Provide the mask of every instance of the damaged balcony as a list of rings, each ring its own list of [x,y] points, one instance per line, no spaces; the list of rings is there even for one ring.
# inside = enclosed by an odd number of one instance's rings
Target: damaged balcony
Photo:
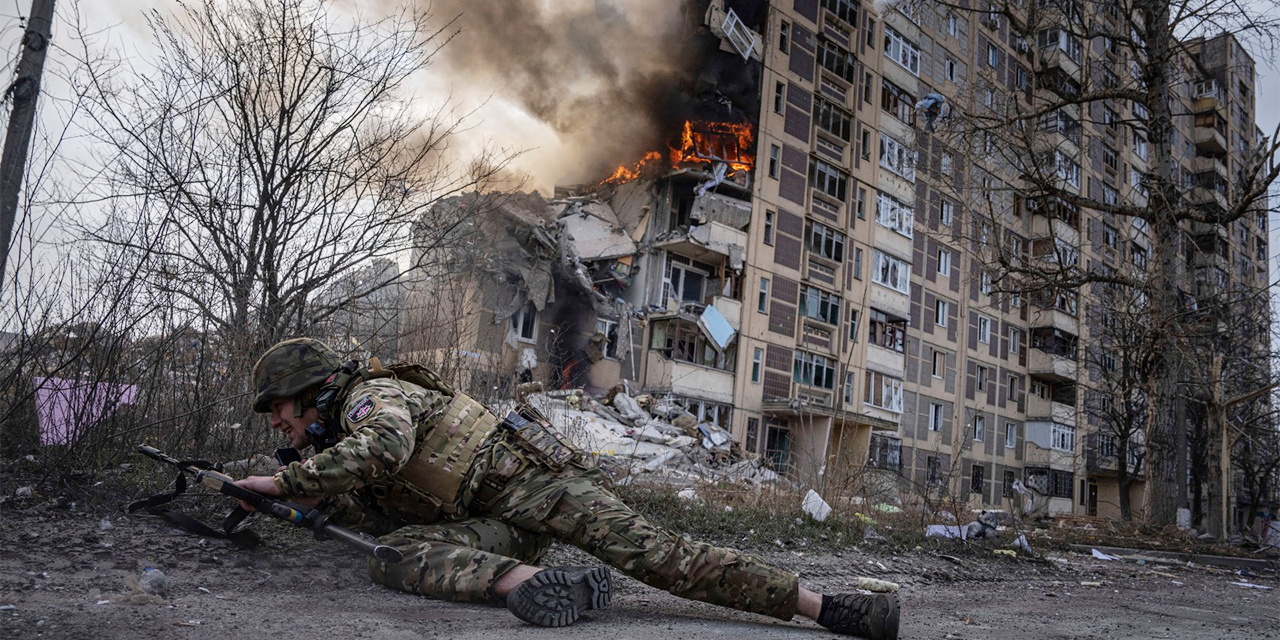
[[[1033,392],[1027,395],[1026,402],[1026,413],[1029,420],[1049,421],[1075,427],[1076,422],[1076,411],[1075,406],[1076,388],[1074,383],[1059,384],[1043,379],[1032,378],[1033,385],[1038,384],[1043,386],[1044,396]]]
[[[1054,327],[1036,327],[1031,330],[1031,350],[1028,360],[1028,373],[1034,376],[1046,378],[1061,382],[1074,382],[1077,377],[1077,339],[1074,334]]]
[[[1086,436],[1085,456],[1086,468],[1091,475],[1103,475],[1108,476],[1118,475],[1120,461],[1115,436],[1093,433]],[[1144,452],[1140,444],[1131,442],[1126,453],[1127,462],[1126,467],[1130,474],[1138,479],[1145,479]]]
[[[736,344],[731,344],[736,335],[713,306],[707,306],[700,317],[684,312],[665,317],[650,316],[650,347],[646,363],[645,388],[653,390],[729,403],[733,403],[734,370],[736,363]]]

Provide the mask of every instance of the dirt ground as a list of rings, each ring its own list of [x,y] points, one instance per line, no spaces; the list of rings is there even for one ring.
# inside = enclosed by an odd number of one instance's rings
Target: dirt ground
[[[59,505],[11,503],[0,505],[0,638],[204,639],[247,638],[487,638],[826,638],[832,635],[808,621],[783,622],[682,600],[621,576],[613,606],[561,631],[523,625],[500,606],[437,602],[371,585],[366,576],[363,559],[334,543],[313,541],[307,532],[261,518],[254,526],[267,542],[254,551],[239,550],[220,540],[207,540],[176,530],[153,516],[89,513]],[[1103,562],[1081,554],[1053,552],[1036,559],[1000,557],[987,550],[894,550],[867,545],[844,552],[813,552],[784,548],[754,549],[776,564],[800,573],[803,584],[824,592],[841,591],[855,576],[870,575],[902,584],[902,638],[978,639],[1109,638],[1280,638],[1280,590],[1245,589],[1228,583],[1245,580],[1265,586],[1280,586],[1275,576],[1244,577],[1227,569]],[[148,565],[166,573],[171,593],[163,602],[130,604],[128,581]],[[591,562],[577,549],[555,547],[547,564]]]

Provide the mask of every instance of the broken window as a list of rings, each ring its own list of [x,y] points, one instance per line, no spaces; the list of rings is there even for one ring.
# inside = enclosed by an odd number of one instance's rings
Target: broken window
[[[904,123],[911,123],[912,115],[915,98],[903,89],[886,79],[882,79],[881,105],[883,110]]]
[[[882,226],[893,230],[899,234],[909,238],[913,236],[914,213],[910,206],[883,192],[877,194],[876,207],[876,222]]]
[[[1055,422],[1051,425],[1051,445],[1053,449],[1066,452],[1074,452],[1075,448],[1075,429],[1074,427]]]
[[[618,321],[606,319],[598,319],[596,325],[596,332],[604,336],[603,353],[605,358],[614,359],[618,359],[617,342]]]
[[[754,48],[756,35],[744,25],[731,7],[727,12],[722,28],[730,42],[738,52],[745,60],[749,60]]]
[[[915,182],[915,152],[909,149],[906,145],[882,132],[880,136],[880,157],[879,162],[880,166],[911,182]]]
[[[772,418],[766,428],[765,449],[765,457],[773,471],[779,473],[785,473],[789,466],[790,431],[785,422],[776,422]]]
[[[769,279],[761,277],[757,302],[757,310],[761,313],[765,313],[767,308],[767,302],[769,291]]]
[[[901,439],[877,433],[872,433],[869,449],[869,463],[876,468],[897,471],[901,469]]]
[[[704,288],[710,270],[698,269],[690,265],[688,259],[669,253],[669,272],[667,297],[682,302],[704,303],[705,295]]]
[[[695,416],[699,423],[709,423],[727,430],[730,424],[731,412],[731,405],[701,399],[676,396],[673,400],[674,404],[684,409]]]
[[[880,347],[903,353],[905,344],[905,334],[906,324],[905,320],[892,320],[882,311],[872,308],[869,313],[869,342]]]
[[[945,300],[939,298],[935,300],[935,324],[940,327],[945,328],[948,326],[949,318],[949,303]]]
[[[874,250],[874,263],[872,277],[873,282],[905,294],[909,292],[910,264],[879,250]]]
[[[537,309],[532,301],[527,301],[512,317],[512,325],[517,337],[520,341],[531,342],[535,341],[536,337],[537,323]]]
[[[1016,476],[1014,472],[1010,470],[1005,470],[1003,474],[1003,478],[1002,497],[1011,498],[1015,496],[1014,484]]]
[[[837,167],[820,160],[812,159],[810,166],[810,181],[814,189],[842,202],[846,200],[846,194],[848,177]]]
[[[884,46],[885,55],[914,75],[919,76],[920,56],[919,49],[891,27],[886,25],[885,29]]]
[[[765,211],[764,217],[763,238],[763,243],[767,245],[772,245],[773,243],[774,228],[775,224],[775,211]]]
[[[856,67],[856,60],[853,54],[834,42],[825,38],[821,38],[817,51],[817,61],[820,66],[826,69],[845,81],[852,84],[854,80]]]
[[[763,362],[764,350],[760,348],[754,348],[751,373],[751,381],[754,383],[760,383],[761,377]]]
[[[673,360],[729,371],[734,369],[736,357],[736,346],[731,346],[721,352],[695,322],[678,318],[669,318],[653,321],[651,333],[650,348],[661,351],[663,355]]]
[[[808,237],[808,248],[814,254],[824,259],[839,263],[843,261],[843,253],[847,237],[842,233],[830,227],[817,222],[809,224]]]
[[[777,179],[779,174],[778,175],[780,156],[780,148],[776,145],[770,145],[770,150],[768,164],[768,175],[770,178]]]
[[[857,21],[858,3],[853,0],[822,0],[821,5],[831,12],[838,18],[851,26],[857,26]]]
[[[928,456],[926,465],[927,473],[927,483],[931,486],[940,485],[942,477],[940,460],[936,457],[932,456]]]
[[[779,37],[778,41],[779,45],[779,50],[784,54],[789,53],[790,35],[790,22],[782,21],[779,27]]]
[[[901,413],[903,404],[903,384],[901,379],[875,371],[867,371],[867,383],[865,404],[897,413]]]
[[[971,487],[971,493],[984,493],[985,469],[982,465],[974,464],[972,468]]]
[[[783,113],[783,109],[785,102],[786,86],[783,82],[779,81],[775,85],[774,106],[774,112],[779,114]]]
[[[839,311],[841,302],[839,296],[805,284],[801,289],[800,306],[800,314],[819,321],[839,326]]]
[[[933,351],[932,356],[932,368],[931,373],[934,378],[942,379],[945,375],[946,365],[946,357],[945,352],[939,351]]]
[[[796,383],[827,389],[833,389],[836,373],[834,360],[824,356],[803,351],[796,349],[793,364],[793,379]]]
[[[814,122],[821,129],[830,133],[847,142],[851,140],[851,128],[852,118],[836,105],[818,96],[815,101],[814,114]]]

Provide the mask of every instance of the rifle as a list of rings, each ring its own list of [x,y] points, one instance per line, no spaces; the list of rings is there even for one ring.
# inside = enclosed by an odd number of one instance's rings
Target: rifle
[[[235,531],[236,526],[250,513],[238,506],[224,520],[224,531],[220,532],[184,514],[158,507],[184,493],[186,486],[185,474],[192,474],[197,482],[228,496],[243,501],[262,513],[313,531],[317,539],[333,539],[352,547],[382,562],[390,564],[401,562],[403,554],[396,548],[378,543],[369,536],[353,532],[327,521],[329,516],[315,509],[257,493],[236,485],[235,480],[220,471],[220,466],[197,460],[178,460],[146,444],[137,446],[139,453],[179,468],[175,490],[169,494],[160,494],[132,504],[127,508],[130,513],[144,507],[153,514],[163,516],[181,527],[199,535],[226,537],[241,545],[246,545],[246,531]]]

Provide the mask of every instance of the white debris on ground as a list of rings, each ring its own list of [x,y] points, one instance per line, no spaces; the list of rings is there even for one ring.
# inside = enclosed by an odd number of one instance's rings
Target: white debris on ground
[[[604,401],[596,401],[578,390],[529,393],[524,400],[544,414],[556,429],[581,450],[629,469],[631,476],[649,475],[668,482],[699,481],[717,482],[724,481],[755,485],[777,482],[782,478],[758,459],[745,456],[728,431],[710,423],[699,423],[695,416],[669,400],[648,395],[630,396],[620,384],[606,393]],[[515,407],[509,405],[500,408],[503,414]]]

